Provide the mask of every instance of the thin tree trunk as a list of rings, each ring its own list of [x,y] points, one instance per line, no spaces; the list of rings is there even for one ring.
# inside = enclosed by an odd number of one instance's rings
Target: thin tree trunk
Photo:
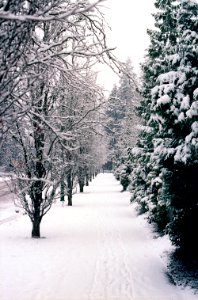
[[[72,194],[68,194],[68,206],[72,206]]]
[[[34,196],[32,200],[34,208],[34,211],[32,217],[32,238],[40,238],[40,225],[42,218],[41,214],[41,210],[40,203],[42,203],[42,187],[43,183],[41,181],[37,181],[33,186]]]
[[[86,175],[86,186],[89,186],[89,177],[90,176]]]
[[[68,175],[67,178],[67,185],[68,189],[67,193],[68,197],[68,206],[72,206],[72,179],[71,170],[70,170]]]
[[[65,197],[65,191],[64,178],[61,180],[60,187],[60,201],[63,203],[65,200],[64,195]]]

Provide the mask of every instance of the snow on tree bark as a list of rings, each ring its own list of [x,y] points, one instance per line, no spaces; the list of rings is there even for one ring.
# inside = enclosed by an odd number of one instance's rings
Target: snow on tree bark
[[[91,4],[87,1],[59,1],[55,0],[51,2],[43,0],[30,2],[24,1],[9,1],[1,6],[0,22],[3,39],[0,47],[0,55],[3,60],[5,69],[0,78],[0,89],[2,93],[1,102],[1,117],[5,126],[5,134],[16,143],[18,152],[17,157],[18,163],[12,165],[12,170],[15,174],[13,183],[17,185],[18,195],[18,204],[22,206],[29,216],[33,224],[32,237],[40,236],[39,226],[43,216],[48,212],[54,200],[60,193],[59,187],[64,175],[64,183],[65,191],[62,190],[62,194],[67,193],[70,205],[73,191],[72,186],[75,181],[80,160],[79,160],[80,137],[87,134],[90,142],[98,143],[96,139],[100,139],[99,120],[99,112],[104,96],[101,90],[96,84],[96,77],[90,67],[99,60],[117,68],[122,65],[115,58],[110,48],[107,47],[103,18],[98,8],[94,10],[95,4]],[[98,157],[98,162],[94,163],[95,155],[100,155],[99,151],[85,141],[87,145],[86,161],[85,165],[93,173],[103,160]],[[63,105],[65,107],[64,116],[61,112]],[[51,15],[56,11],[56,17]]]

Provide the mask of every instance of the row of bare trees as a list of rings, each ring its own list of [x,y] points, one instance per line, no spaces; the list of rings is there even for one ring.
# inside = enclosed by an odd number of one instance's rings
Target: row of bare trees
[[[69,205],[72,205],[72,196],[75,185],[78,179],[82,192],[84,184],[88,183],[95,171],[104,161],[104,146],[101,123],[101,110],[104,100],[103,91],[96,85],[96,76],[92,70],[94,65],[99,62],[106,63],[115,68],[119,68],[119,64],[114,57],[111,49],[107,48],[104,20],[98,6],[101,0],[91,4],[86,0],[77,1],[63,0],[37,0],[33,1],[13,0],[7,0],[0,4],[0,54],[1,68],[0,75],[1,107],[0,111],[1,131],[1,146],[5,143],[14,147],[14,156],[12,150],[9,158],[14,176],[15,191],[17,191],[19,204],[26,211],[32,222],[32,237],[40,237],[40,224],[43,217],[50,209],[55,199],[60,196],[62,201],[67,194]]]

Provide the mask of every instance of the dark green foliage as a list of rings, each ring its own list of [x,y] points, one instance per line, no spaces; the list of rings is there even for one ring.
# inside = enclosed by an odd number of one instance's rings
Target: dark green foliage
[[[161,205],[157,204],[151,211],[151,215],[149,219],[150,222],[154,222],[157,226],[157,231],[161,233],[164,233],[165,230],[168,222],[169,221],[168,217],[167,206],[165,204]]]
[[[133,170],[131,175],[132,181],[131,187],[132,195],[131,201],[137,201],[140,205],[140,211],[147,211],[149,220],[155,223],[160,233],[168,232],[173,243],[177,247],[187,255],[197,257],[198,249],[195,245],[198,215],[197,187],[198,157],[198,67],[198,23],[197,19],[198,13],[198,4],[194,1],[181,0],[176,5],[176,1],[156,1],[155,5],[160,11],[154,15],[157,31],[149,31],[151,42],[143,69],[143,79],[142,100],[138,112],[143,118],[143,126],[137,145],[132,151],[133,156],[132,165]]]
[[[120,182],[123,188],[123,191],[126,191],[130,183],[129,175],[131,174],[131,169],[129,165],[125,165],[125,167],[124,165],[120,174]]]
[[[144,65],[142,65],[143,74],[142,79],[143,83],[141,92],[142,98],[140,105],[137,109],[139,115],[142,119],[142,127],[136,147],[132,150],[133,158],[132,166],[133,170],[131,177],[132,179],[131,187],[132,195],[132,201],[136,201],[139,203],[141,212],[148,211],[149,221],[156,223],[157,230],[160,232],[164,232],[168,219],[166,199],[162,196],[162,166],[159,160],[155,158],[154,152],[157,134],[159,130],[158,125],[158,118],[152,118],[154,113],[152,95],[152,90],[155,86],[159,75],[165,73],[169,67],[169,63],[166,59],[167,53],[169,53],[170,47],[175,45],[177,37],[176,24],[176,7],[173,5],[175,1],[165,0],[163,1],[155,1],[155,5],[158,10],[158,12],[154,14],[156,30],[148,30],[151,42],[146,56]]]
[[[198,217],[198,202],[197,198],[198,192],[197,176],[198,164],[191,166],[186,166],[184,165],[180,166],[172,172],[172,177],[169,183],[169,190],[172,196],[170,204],[171,210],[171,218],[170,222],[168,226],[168,232],[173,243],[182,250],[182,251],[190,256],[197,257],[198,249],[197,239]]]
[[[189,286],[195,290],[198,290],[198,260],[197,260],[193,257],[186,256],[179,248],[175,252],[171,253],[169,260],[168,266],[168,271],[169,279],[170,277],[172,282],[176,285]]]
[[[173,48],[174,58],[169,55],[170,69],[164,78],[159,78],[158,93],[153,95],[155,113],[160,116],[163,126],[159,125],[158,132],[156,136],[159,142],[158,144],[159,150],[154,149],[157,159],[163,167],[167,168],[172,176],[162,178],[166,186],[169,196],[169,221],[167,227],[168,232],[173,243],[176,246],[186,255],[190,257],[197,257],[198,249],[196,240],[198,223],[197,219],[198,213],[198,203],[197,199],[198,191],[197,185],[198,155],[198,102],[196,98],[198,83],[198,58],[197,54],[198,48],[197,44],[198,38],[198,23],[197,19],[198,13],[198,4],[193,1],[189,1],[183,0],[178,8],[178,44]],[[168,103],[160,103],[158,99],[164,96],[168,96],[170,100]]]

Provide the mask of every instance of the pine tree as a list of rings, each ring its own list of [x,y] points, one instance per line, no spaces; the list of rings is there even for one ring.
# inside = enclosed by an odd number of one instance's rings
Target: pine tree
[[[198,248],[195,243],[196,229],[198,225],[197,217],[198,213],[197,199],[198,189],[196,179],[198,167],[198,64],[198,18],[198,4],[194,1],[181,0],[178,9],[177,20],[177,31],[178,33],[177,44],[169,50],[169,54],[166,59],[169,63],[169,67],[168,72],[161,74],[158,78],[158,83],[153,90],[152,97],[152,108],[153,112],[152,119],[157,119],[157,125],[158,131],[155,136],[154,157],[163,166],[163,185],[162,198],[168,202],[170,220],[167,228],[172,241],[182,252],[191,256],[197,256]]]
[[[106,128],[107,134],[109,138],[109,149],[112,150],[117,142],[117,133],[120,129],[120,120],[122,120],[123,116],[123,106],[118,97],[118,90],[117,85],[114,85],[114,86],[110,94],[108,101],[106,113],[107,120],[106,124]]]
[[[167,217],[166,204],[158,200],[160,191],[162,187],[162,181],[161,166],[158,161],[153,160],[153,154],[155,142],[155,137],[158,131],[157,120],[156,118],[150,118],[153,114],[152,101],[152,89],[155,87],[158,76],[168,70],[169,64],[166,58],[171,45],[175,45],[177,40],[176,23],[176,10],[175,1],[167,0],[156,0],[155,5],[158,11],[154,16],[156,30],[148,30],[151,42],[146,58],[145,63],[142,67],[143,72],[142,95],[142,99],[141,104],[138,108],[138,112],[142,119],[142,127],[136,147],[132,150],[133,164],[133,171],[131,177],[132,182],[131,186],[132,196],[131,201],[137,201],[140,205],[140,212],[149,211],[149,219],[157,224],[159,231],[163,231],[167,222]]]

